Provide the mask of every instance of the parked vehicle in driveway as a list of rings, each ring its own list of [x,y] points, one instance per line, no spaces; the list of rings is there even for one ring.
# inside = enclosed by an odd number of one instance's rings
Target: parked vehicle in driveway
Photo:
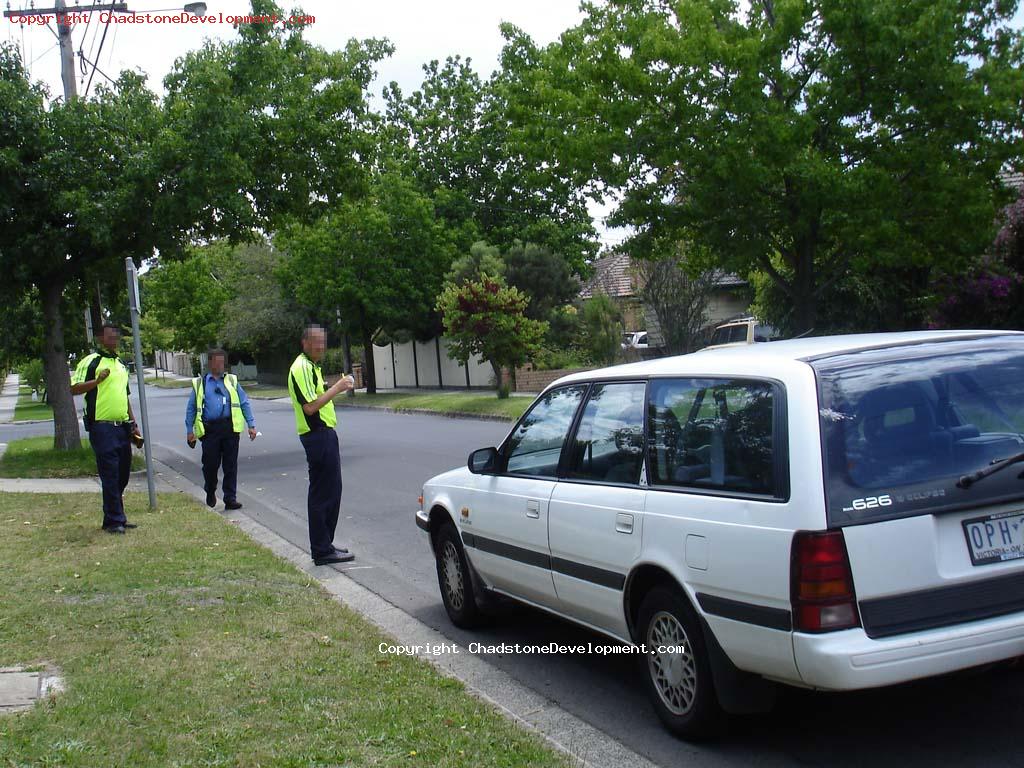
[[[471,452],[468,464],[427,481],[416,521],[429,535],[444,606],[455,625],[473,627],[489,594],[502,594],[583,625],[641,650],[640,678],[661,721],[680,737],[703,738],[715,732],[726,714],[770,708],[776,683],[834,691],[878,687],[998,662],[1024,653],[1024,333],[963,331],[837,336],[748,345],[573,374],[557,381],[541,394],[500,445]]]
[[[649,339],[647,331],[634,331],[632,332],[627,332],[623,334],[623,340],[621,344],[621,349],[649,349]]]
[[[722,347],[773,341],[779,338],[779,332],[773,327],[763,323],[753,317],[744,317],[727,321],[716,326],[708,345],[705,349],[714,349]]]

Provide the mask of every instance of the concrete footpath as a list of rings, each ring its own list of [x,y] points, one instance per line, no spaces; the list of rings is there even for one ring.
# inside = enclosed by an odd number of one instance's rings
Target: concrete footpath
[[[220,514],[234,523],[255,541],[317,580],[339,602],[355,610],[400,645],[423,648],[457,647],[457,652],[433,656],[425,652],[418,654],[444,674],[461,681],[472,694],[485,701],[521,725],[538,733],[552,746],[570,757],[573,765],[597,768],[656,768],[654,764],[601,731],[573,715],[469,651],[345,575],[345,565],[316,567],[312,564],[309,554],[245,514],[246,510],[226,511],[219,505]],[[0,492],[53,493],[99,493],[98,481],[90,478],[69,480],[22,480],[0,479]],[[206,492],[167,465],[155,461],[160,492],[181,492],[203,502]],[[136,473],[128,490],[146,490],[144,473]]]
[[[13,421],[14,415],[19,393],[19,388],[20,378],[18,374],[14,373],[8,375],[0,388],[0,423],[8,423]]]

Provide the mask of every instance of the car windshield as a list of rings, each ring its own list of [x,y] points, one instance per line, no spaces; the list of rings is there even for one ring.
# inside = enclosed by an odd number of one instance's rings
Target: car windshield
[[[829,522],[832,526],[992,504],[1024,497],[1024,481],[1016,471],[1001,472],[970,488],[957,487],[959,478],[1024,450],[1024,336],[1009,335],[969,340],[937,342],[841,355],[812,362],[818,381]]]

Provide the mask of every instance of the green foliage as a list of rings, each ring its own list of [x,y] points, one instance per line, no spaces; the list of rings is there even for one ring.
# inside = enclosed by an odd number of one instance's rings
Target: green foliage
[[[218,343],[225,316],[224,307],[234,293],[226,280],[232,253],[226,243],[216,243],[191,250],[188,257],[180,261],[168,261],[149,271],[143,278],[143,310],[150,313],[159,325],[169,330],[171,335],[171,345],[174,349],[199,353]]]
[[[497,247],[488,245],[485,241],[478,241],[473,243],[468,252],[461,256],[455,258],[445,278],[445,282],[460,285],[470,282],[478,282],[485,276],[500,280],[504,278],[506,265]]]
[[[417,191],[409,179],[397,172],[387,172],[375,179],[366,198],[344,201],[311,226],[290,225],[278,236],[278,244],[287,255],[279,276],[291,288],[298,303],[307,308],[312,316],[332,320],[340,309],[342,329],[359,337],[368,357],[371,337],[378,329],[393,332],[399,329],[414,330],[431,323],[431,312],[444,275],[451,262],[451,246],[441,224],[436,219],[432,202]]]
[[[21,364],[19,368],[19,375],[28,385],[30,389],[41,395],[46,391],[46,384],[43,363],[39,358],[34,358]]]
[[[304,318],[303,313],[292,298],[288,297],[279,277],[285,257],[268,243],[242,244],[232,249],[227,281],[233,295],[224,305],[221,334],[224,344],[234,351],[246,351],[257,358],[285,348],[293,349],[301,333]]]
[[[656,318],[666,352],[675,355],[691,353],[699,347],[709,320],[709,306],[715,283],[715,273],[710,270],[701,271],[699,267],[692,268],[688,262],[686,250],[677,246],[674,254],[657,260],[637,260],[636,266],[642,288],[641,295],[646,306],[650,308]]]
[[[455,56],[441,64],[435,60],[424,66],[424,80],[421,88],[406,98],[394,85],[385,92],[386,118],[385,139],[392,155],[412,174],[420,191],[430,196],[458,251],[465,253],[475,241],[484,240],[505,251],[518,239],[537,243],[563,255],[575,271],[581,270],[587,259],[596,252],[595,234],[583,193],[553,172],[548,154],[532,153],[510,126],[508,94],[518,75],[506,67],[484,82],[467,61]]]
[[[579,292],[579,283],[573,279],[570,268],[566,260],[552,252],[549,248],[531,243],[525,243],[516,240],[504,256],[507,282],[531,297],[526,310],[527,317],[538,320],[550,320],[555,309],[570,302]]]
[[[459,285],[448,283],[437,300],[437,309],[442,313],[446,333],[450,341],[449,355],[465,364],[473,354],[477,354],[489,361],[494,369],[499,396],[508,396],[502,381],[501,369],[519,367],[531,356],[537,353],[547,327],[546,322],[529,319],[524,313],[529,299],[516,288],[506,286],[498,279],[485,275],[478,281],[472,281]]]
[[[552,165],[599,196],[609,190],[622,193],[612,222],[637,227],[631,250],[656,255],[661,244],[675,239],[707,248],[719,267],[744,275],[757,268],[769,274],[794,310],[794,328],[813,328],[830,288],[852,274],[868,277],[884,267],[902,270],[943,268],[954,275],[992,240],[994,215],[1002,196],[994,179],[1007,161],[1020,155],[1024,82],[1022,33],[1010,24],[1017,4],[982,0],[911,0],[899,3],[850,2],[846,0],[777,0],[743,5],[725,0],[625,0],[584,5],[584,21],[542,51],[520,32],[509,27],[503,62],[518,74],[512,117],[528,144],[553,154]],[[773,262],[777,255],[787,269],[781,272]]]
[[[341,198],[366,192],[367,170],[376,154],[375,118],[368,109],[367,91],[376,63],[391,53],[393,46],[382,40],[349,41],[336,51],[328,51],[305,40],[303,26],[247,24],[238,26],[238,39],[228,43],[210,41],[179,59],[165,80],[167,129],[159,138],[158,153],[164,188],[157,215],[191,237],[208,240],[226,236],[234,240],[250,239],[256,231],[273,232],[290,219],[312,222]],[[280,6],[268,0],[253,0],[253,13],[281,13]]]
[[[589,361],[587,356],[583,351],[576,349],[553,348],[544,346],[531,357],[535,370],[554,370],[580,368],[588,367]]]
[[[150,359],[156,350],[171,350],[174,346],[174,338],[173,331],[162,326],[154,314],[148,312],[140,316],[139,323],[140,339],[143,355]]]
[[[604,293],[598,292],[583,304],[582,317],[583,340],[585,349],[591,361],[599,365],[611,365],[615,363],[620,350],[623,329],[621,313],[613,300]]]

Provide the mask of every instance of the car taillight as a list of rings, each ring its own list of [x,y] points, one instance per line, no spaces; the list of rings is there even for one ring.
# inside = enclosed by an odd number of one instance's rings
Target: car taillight
[[[842,531],[823,532],[797,532],[793,539],[791,564],[791,585],[794,631],[821,633],[860,626],[851,568]]]

